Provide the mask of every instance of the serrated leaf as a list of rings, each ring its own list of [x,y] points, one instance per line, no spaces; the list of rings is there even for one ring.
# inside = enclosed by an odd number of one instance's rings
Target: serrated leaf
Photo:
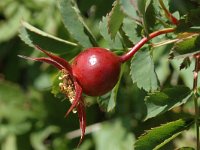
[[[59,0],[59,8],[63,21],[64,24],[67,29],[74,39],[78,41],[80,45],[86,48],[94,46],[98,46],[97,45],[96,41],[92,33],[87,26],[83,20],[83,19],[80,14],[80,12],[78,9],[74,0]]]
[[[126,35],[133,44],[135,44],[141,40],[140,33],[138,33],[138,28],[137,28],[138,26],[134,20],[128,18],[124,18],[123,25],[123,27],[122,28]]]
[[[137,140],[134,146],[135,146],[135,150],[148,150],[152,149],[153,150],[157,150],[163,146],[167,143],[172,140],[177,136],[183,131],[188,129],[190,126],[194,124],[194,119],[188,118],[190,119],[181,119],[164,124],[158,127],[152,129],[148,131]]]
[[[99,27],[100,33],[108,44],[111,49],[121,49],[119,50],[123,49],[122,43],[118,34],[117,35],[114,40],[112,40],[108,32],[107,24],[108,20],[108,16],[104,17],[103,17],[101,22],[99,23]]]
[[[180,71],[182,69],[186,69],[191,65],[191,61],[189,57],[185,57],[183,60],[183,61],[180,66]]]
[[[108,16],[108,29],[110,36],[111,34],[111,39],[114,39],[123,21],[124,17],[124,15],[120,8],[119,0],[116,0],[113,5],[113,7],[111,11]]]
[[[184,86],[176,86],[174,87],[165,89],[160,92],[156,92],[147,97],[146,97],[147,115],[145,119],[145,120],[156,116],[165,112],[172,109],[173,108],[181,105],[185,103],[192,98],[193,98],[192,92],[191,91],[188,87]]]
[[[137,86],[140,88],[142,88],[147,91],[153,91],[158,89],[159,87],[159,82],[155,71],[154,64],[152,57],[149,52],[148,49],[144,48],[141,49],[141,50],[136,53],[131,62],[131,77],[133,81],[133,83],[137,83]]]
[[[78,46],[76,43],[69,42],[49,34],[42,31],[33,26],[28,23],[24,21],[22,21],[22,25],[19,31],[19,35],[22,40],[27,44],[32,47],[34,47],[34,44],[38,45],[44,49],[50,51],[51,51],[58,54],[65,53],[65,54],[69,54],[73,52],[74,48]]]
[[[137,10],[138,11],[137,5],[133,4],[134,2],[135,1],[127,0],[119,0],[119,2],[121,6],[122,11],[130,17],[135,20],[139,20],[139,18],[137,14]]]
[[[98,98],[97,101],[101,109],[107,112],[110,112],[114,110],[115,109],[117,96],[118,91],[121,79],[124,69],[124,65],[122,65],[121,68],[120,76],[118,81],[114,88],[113,87],[112,91]]]

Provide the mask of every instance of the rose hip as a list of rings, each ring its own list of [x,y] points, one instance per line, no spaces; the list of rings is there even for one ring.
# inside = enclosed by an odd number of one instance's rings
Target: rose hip
[[[107,50],[108,49],[93,47],[95,48],[90,48],[85,50],[76,57],[72,64],[72,69],[73,75],[77,80],[82,88],[84,93],[91,96],[99,96],[104,94],[108,92],[114,87],[118,80],[120,72],[120,68],[121,64],[119,57],[113,53]]]

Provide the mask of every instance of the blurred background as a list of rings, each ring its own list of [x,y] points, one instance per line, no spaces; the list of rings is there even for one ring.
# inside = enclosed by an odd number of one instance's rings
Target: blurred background
[[[21,41],[18,35],[18,31],[20,27],[20,23],[23,19],[32,25],[48,33],[70,41],[73,41],[63,25],[57,6],[57,0],[0,0],[0,150],[68,150],[75,149],[80,137],[79,122],[76,114],[71,113],[68,118],[63,118],[70,104],[66,99],[55,97],[51,92],[51,87],[53,79],[58,71],[46,64],[32,62],[21,59],[17,55],[35,56],[38,52],[31,48]],[[144,123],[142,121],[146,114],[146,108],[144,102],[145,92],[133,85],[129,73],[129,62],[124,67],[125,71],[120,85],[115,112],[109,113],[105,113],[98,105],[95,98],[89,97],[85,97],[89,103],[87,109],[87,134],[80,148],[82,150],[131,150],[136,137],[142,134],[143,131],[160,124],[177,118],[176,112],[193,113],[192,104],[189,103],[185,110],[177,109],[160,116],[155,120],[151,119]],[[179,74],[177,71],[180,63],[179,61],[169,62],[167,58],[171,46],[163,46],[155,56],[156,70],[162,85],[175,85],[179,83],[187,85],[191,87],[192,83],[191,79],[192,69],[184,70]],[[112,6],[113,0],[78,0],[77,3],[88,25],[101,45],[106,46],[98,30],[99,21],[111,10]],[[194,131],[190,130],[165,147],[172,148],[180,146],[194,145]]]

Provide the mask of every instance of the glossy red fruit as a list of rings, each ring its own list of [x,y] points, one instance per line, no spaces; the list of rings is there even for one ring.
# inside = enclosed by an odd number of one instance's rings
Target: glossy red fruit
[[[74,60],[72,64],[72,69],[73,75],[77,80],[82,88],[84,93],[91,96],[99,96],[104,94],[108,92],[114,87],[118,80],[120,72],[120,68],[121,64],[120,59],[118,56],[104,48],[94,47],[95,48],[90,48],[85,50],[78,55]]]

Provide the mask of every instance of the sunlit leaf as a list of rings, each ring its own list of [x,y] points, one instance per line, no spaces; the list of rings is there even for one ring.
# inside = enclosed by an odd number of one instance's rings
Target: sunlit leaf
[[[114,2],[113,7],[111,11],[108,16],[108,30],[111,36],[111,39],[114,39],[123,21],[124,15],[120,8],[119,0],[118,0]]]
[[[152,149],[153,150],[157,150],[159,149],[167,143],[169,142],[179,135],[182,131],[187,130],[192,124],[193,126],[194,120],[192,119],[178,119],[180,120],[173,121],[162,125],[158,127],[152,129],[148,131],[137,140],[135,144],[135,150],[148,150]]]
[[[96,40],[95,39],[91,32],[85,23],[83,19],[80,14],[80,11],[79,11],[77,6],[74,0],[59,0],[59,6],[60,12],[62,16],[63,22],[65,26],[74,39],[78,41],[80,45],[84,47],[85,48],[91,47],[93,46],[97,46]]]
[[[136,3],[135,5],[134,1],[128,0],[119,0],[121,7],[123,12],[133,19],[138,20],[139,16],[138,18],[137,12],[138,10]]]
[[[133,82],[133,83],[137,83],[137,86],[140,88],[142,88],[147,91],[153,91],[159,88],[159,82],[157,76],[155,72],[154,63],[152,57],[149,52],[148,49],[142,48],[144,49],[142,49],[136,53],[131,62],[131,75]]]
[[[175,86],[175,87],[163,89],[161,92],[156,92],[152,94],[146,98],[147,114],[146,119],[148,119],[154,117],[167,111],[170,110],[175,107],[179,106],[185,103],[193,97],[193,96],[190,89],[188,87],[184,86]]]
[[[134,20],[127,18],[125,18],[123,22],[123,26],[122,28],[126,35],[127,37],[128,35],[129,40],[134,44],[135,44],[141,40],[141,36],[138,30],[138,26]]]
[[[32,47],[34,47],[34,45],[38,45],[44,49],[51,51],[58,54],[64,53],[68,54],[73,53],[74,48],[78,46],[76,43],[69,42],[49,34],[42,31],[36,28],[28,23],[23,21],[22,23],[22,27],[20,28],[19,35],[22,40],[27,44]]]

